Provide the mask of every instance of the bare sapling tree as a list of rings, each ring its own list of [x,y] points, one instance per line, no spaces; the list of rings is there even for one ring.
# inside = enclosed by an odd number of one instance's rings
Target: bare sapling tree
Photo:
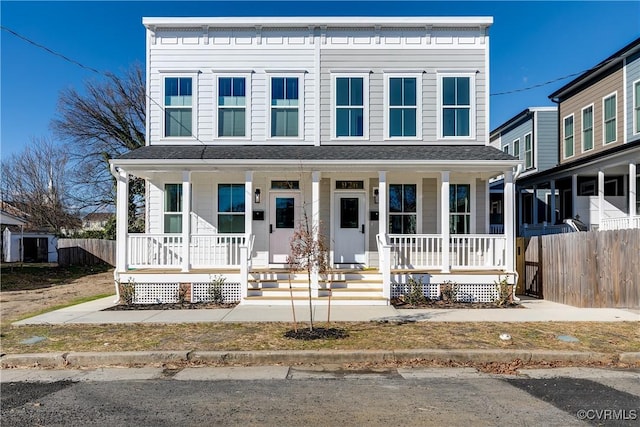
[[[81,189],[78,193],[77,203],[83,207],[98,207],[115,204],[115,181],[109,170],[109,160],[127,152],[145,146],[146,98],[144,69],[138,64],[134,64],[121,75],[107,73],[104,80],[86,81],[82,92],[70,87],[62,91],[58,101],[58,117],[52,121],[52,126],[57,135],[68,141],[69,153],[78,166],[73,177],[74,181]],[[129,229],[140,232],[143,228],[144,180],[137,178],[130,180],[129,209]]]
[[[298,222],[294,230],[290,243],[290,255],[288,259],[289,268],[291,272],[298,272],[302,271],[306,273],[308,284],[308,297],[310,317],[309,318],[309,328],[312,332],[314,327],[313,323],[312,276],[315,275],[325,274],[330,268],[328,256],[328,248],[325,241],[324,236],[320,233],[319,224],[312,224],[306,210],[306,206],[302,206],[302,217]]]
[[[64,147],[56,145],[50,140],[45,138],[33,138],[23,152],[14,154],[3,160],[1,165],[2,175],[1,188],[3,201],[9,203],[15,208],[27,214],[27,219],[31,227],[59,232],[75,228],[80,225],[76,210],[72,202],[72,186],[69,182],[70,168],[69,156]]]

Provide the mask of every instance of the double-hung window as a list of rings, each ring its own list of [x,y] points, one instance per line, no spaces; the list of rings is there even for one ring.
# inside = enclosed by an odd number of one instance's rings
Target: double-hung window
[[[245,233],[245,188],[244,184],[218,184],[218,233]]]
[[[164,220],[164,233],[182,233],[182,184],[165,184],[164,199],[165,197]]]
[[[513,141],[513,156],[517,158],[520,158],[520,139],[517,139]]]
[[[340,139],[366,139],[368,136],[368,75],[357,74],[359,75],[334,75],[333,80],[334,113],[333,114],[333,133],[332,137]]]
[[[193,79],[190,77],[165,77],[164,82],[164,137],[189,137],[193,135],[193,99]]]
[[[533,168],[533,150],[532,135],[533,134],[529,133],[524,136],[524,148],[525,152],[524,156],[525,164],[525,169],[529,169]]]
[[[574,118],[573,113],[572,115],[565,117],[563,121],[563,138],[564,154],[564,158],[568,158],[574,156]]]
[[[615,93],[603,99],[603,113],[604,143],[606,144],[611,143],[616,141],[617,137],[617,131],[616,127],[617,117],[617,106],[616,95]]]
[[[392,234],[416,234],[417,230],[417,217],[416,184],[389,184],[389,232]]]
[[[217,137],[222,138],[247,137],[248,116],[247,99],[247,77],[225,76],[219,76],[217,82]]]
[[[394,139],[421,139],[421,80],[418,76],[388,75],[385,78],[385,99],[386,103],[385,126],[385,138]]]
[[[300,137],[300,122],[301,124],[299,81],[299,77],[271,77],[271,86],[270,107],[271,111],[270,134],[271,137]]]
[[[508,144],[503,147],[503,151],[505,154],[509,154],[510,153],[509,146]]]
[[[442,138],[468,138],[473,137],[474,133],[473,108],[474,98],[473,94],[474,90],[474,82],[471,76],[450,76],[444,75],[440,79],[441,134]]]
[[[633,100],[634,110],[633,116],[634,124],[634,133],[640,133],[640,81],[636,81],[634,84]]]
[[[467,234],[471,233],[471,186],[468,184],[450,184],[450,234]]]
[[[593,105],[587,107],[582,110],[582,151],[584,152],[593,149]]]

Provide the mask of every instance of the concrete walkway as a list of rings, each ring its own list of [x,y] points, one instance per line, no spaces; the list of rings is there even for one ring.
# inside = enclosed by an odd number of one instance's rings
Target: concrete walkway
[[[603,322],[640,321],[640,310],[599,308],[578,308],[543,300],[523,299],[521,302],[525,309],[397,309],[392,306],[331,306],[331,321],[344,322],[378,321],[385,322],[405,321],[428,322],[535,322],[558,321],[576,322],[585,321]],[[170,323],[227,322],[241,323],[246,322],[290,322],[292,318],[291,306],[269,306],[239,305],[234,308],[224,309],[156,310],[100,311],[114,305],[115,296],[101,299],[54,311],[13,323],[15,325],[62,324]],[[318,321],[327,320],[327,306],[316,306],[314,310],[314,318]],[[296,306],[296,316],[298,320],[309,319],[309,309],[306,305]]]

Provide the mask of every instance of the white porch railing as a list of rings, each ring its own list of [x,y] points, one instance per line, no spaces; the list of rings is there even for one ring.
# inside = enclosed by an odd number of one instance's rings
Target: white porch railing
[[[182,266],[184,246],[182,236],[175,234],[128,234],[128,266],[132,268],[178,268]],[[241,263],[240,248],[245,242],[245,234],[213,234],[209,235],[192,235],[189,247],[191,267],[198,268],[239,267]]]
[[[524,224],[521,233],[522,237],[530,237],[543,235],[558,234],[570,232],[574,230],[567,224],[556,224],[552,225],[550,224],[544,223],[542,224]]]
[[[630,216],[611,218],[607,218],[602,220],[599,225],[599,230],[605,231],[610,230],[633,229],[640,229],[640,215],[635,216]]]
[[[466,235],[451,235],[450,240],[449,257],[451,268],[460,269],[501,269],[506,265],[506,237],[502,235]],[[393,234],[388,237],[391,248],[390,263],[390,269],[443,269],[442,260],[442,237],[438,235],[397,235]]]

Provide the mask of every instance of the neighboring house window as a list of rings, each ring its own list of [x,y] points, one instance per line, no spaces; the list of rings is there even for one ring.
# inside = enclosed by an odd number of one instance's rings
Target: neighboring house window
[[[524,154],[525,160],[525,169],[529,169],[533,168],[533,152],[532,135],[533,134],[529,133],[524,136],[524,144],[525,156]]]
[[[582,110],[582,147],[583,151],[588,151],[593,149],[593,106],[589,106]]]
[[[270,104],[271,112],[271,137],[299,137],[300,116],[299,109],[300,104],[299,99],[299,79],[296,77],[273,77],[271,80],[271,100]]]
[[[640,133],[640,81],[634,82],[634,133]]]
[[[182,233],[182,184],[165,184],[165,190],[164,195],[165,199],[164,220],[164,233]]]
[[[247,119],[246,77],[218,77],[218,126],[217,137],[246,137]]]
[[[517,158],[521,157],[520,156],[520,139],[517,139],[513,141],[513,156]]]
[[[472,118],[471,109],[473,99],[472,92],[471,77],[453,76],[446,76],[442,78],[441,108],[442,122],[442,137],[471,137]]]
[[[392,234],[415,234],[417,231],[417,221],[416,184],[391,184],[389,187],[389,232]]]
[[[616,140],[616,114],[617,116],[616,107],[616,93],[603,100],[603,112],[604,142],[605,144],[613,142]]]
[[[193,135],[192,128],[193,121],[192,106],[192,97],[193,93],[192,78],[188,77],[165,77],[164,103],[165,119],[165,124],[164,137],[187,137]]]
[[[575,116],[571,115],[564,118],[563,134],[564,148],[564,157],[567,158],[574,156],[574,117]]]
[[[353,76],[336,75],[334,78],[334,123],[333,136],[336,138],[349,138],[364,139],[368,137],[368,78],[363,75]]]
[[[503,148],[503,152],[506,154],[509,154],[509,145],[505,145]]]
[[[450,234],[469,234],[471,231],[470,227],[471,225],[471,191],[470,184],[450,184]]]
[[[421,138],[421,102],[420,97],[422,92],[420,79],[412,76],[392,76],[388,75],[385,80],[386,106],[386,111],[385,136],[388,138]]]
[[[244,184],[218,184],[218,233],[244,233],[245,229],[245,188]]]

